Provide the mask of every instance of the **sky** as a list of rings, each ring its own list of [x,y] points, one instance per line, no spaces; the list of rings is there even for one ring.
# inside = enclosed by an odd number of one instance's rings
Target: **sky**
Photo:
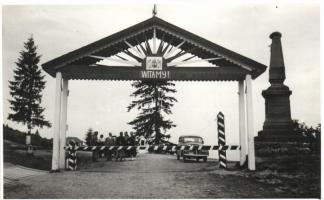
[[[191,2],[185,4],[180,1],[157,3],[157,16],[162,19],[224,47],[257,61],[268,66],[270,59],[270,34],[275,31],[282,32],[282,41],[286,70],[286,79],[285,84],[293,91],[290,98],[292,119],[297,119],[304,122],[308,125],[315,126],[321,121],[320,114],[320,7],[318,3],[243,3],[220,4],[209,2],[204,4]],[[153,2],[145,1],[133,3],[129,2],[125,4],[111,2],[104,5],[69,5],[61,6],[55,5],[31,6],[3,6],[2,11],[3,113],[3,123],[8,124],[12,127],[24,131],[26,127],[7,120],[8,113],[10,112],[8,100],[9,98],[8,81],[13,79],[14,63],[17,59],[25,41],[32,35],[38,48],[38,53],[42,55],[40,65],[59,56],[145,20],[152,16]],[[176,142],[179,136],[185,134],[191,134],[200,135],[205,138],[206,144],[217,144],[217,128],[215,119],[218,112],[222,111],[225,115],[226,138],[229,144],[239,144],[238,125],[238,82],[175,82],[177,91],[175,95],[178,101],[172,109],[173,113],[170,118],[178,126],[170,130],[171,137],[170,141]],[[81,81],[71,80],[69,84],[68,114],[67,118],[68,128],[67,136],[76,136],[83,139],[88,128],[92,128],[105,136],[110,132],[117,134],[121,131],[131,131],[132,129],[127,123],[136,117],[137,111],[127,112],[126,108],[132,99],[129,95],[134,91],[130,81]],[[267,71],[253,81],[254,136],[261,130],[265,119],[264,101],[261,92],[270,86]],[[53,123],[54,119],[55,80],[43,71],[47,83],[43,93],[43,100],[42,104],[46,109],[44,113],[46,118]],[[38,129],[42,137],[53,138],[53,128]]]

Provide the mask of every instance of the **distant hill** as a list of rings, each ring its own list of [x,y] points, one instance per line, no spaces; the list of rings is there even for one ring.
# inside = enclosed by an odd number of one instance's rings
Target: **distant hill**
[[[15,142],[22,145],[25,145],[26,141],[26,133],[12,128],[7,125],[3,125],[3,139]],[[52,139],[49,139],[41,137],[39,134],[32,134],[31,137],[31,142],[33,146],[39,149],[51,149],[53,145]]]

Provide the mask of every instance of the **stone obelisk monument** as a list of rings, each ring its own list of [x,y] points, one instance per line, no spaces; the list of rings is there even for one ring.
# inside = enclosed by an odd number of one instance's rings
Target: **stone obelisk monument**
[[[280,141],[295,141],[297,138],[293,132],[293,123],[291,117],[290,102],[289,98],[292,93],[288,86],[285,85],[284,82],[286,78],[284,61],[282,48],[281,41],[281,33],[277,32],[273,32],[270,36],[272,40],[270,61],[269,76],[270,87],[262,91],[262,95],[265,99],[265,120],[262,131],[260,131],[258,137],[256,137],[256,140],[261,141],[267,141],[271,142]]]

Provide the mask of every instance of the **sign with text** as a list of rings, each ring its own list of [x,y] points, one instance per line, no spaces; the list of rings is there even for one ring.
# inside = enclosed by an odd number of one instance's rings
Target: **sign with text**
[[[144,79],[170,79],[170,72],[168,71],[141,71],[140,73],[140,77]]]
[[[140,78],[145,79],[170,79],[170,71],[163,70],[165,66],[163,66],[163,58],[159,56],[149,56],[147,57],[146,58],[145,66],[144,68],[145,70],[140,71]]]

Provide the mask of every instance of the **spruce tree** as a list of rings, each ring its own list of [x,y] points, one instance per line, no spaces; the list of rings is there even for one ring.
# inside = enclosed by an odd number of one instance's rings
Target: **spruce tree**
[[[87,131],[85,139],[87,147],[88,146],[92,145],[91,144],[91,139],[93,132],[92,128],[89,128]]]
[[[165,119],[166,115],[172,114],[171,109],[174,104],[177,100],[173,97],[168,95],[168,94],[177,92],[174,88],[175,84],[167,81],[148,81],[137,81],[131,84],[136,90],[130,95],[136,98],[136,100],[133,100],[129,106],[127,107],[128,111],[136,108],[141,111],[138,116],[132,121],[128,123],[133,126],[136,131],[137,136],[143,136],[148,139],[149,143],[159,144],[163,142],[166,138],[170,138],[170,135],[165,132],[171,128],[176,126],[171,120]]]
[[[38,127],[52,127],[49,121],[45,120],[43,113],[45,109],[41,107],[42,95],[42,91],[45,86],[44,75],[42,75],[41,70],[38,65],[41,56],[36,53],[37,46],[35,46],[33,37],[31,36],[28,41],[24,43],[24,50],[21,51],[17,62],[15,62],[16,66],[14,70],[14,80],[9,82],[9,86],[10,90],[11,100],[9,100],[11,107],[12,113],[9,113],[8,118],[10,120],[27,125],[28,133],[30,135],[32,130],[35,126]]]

